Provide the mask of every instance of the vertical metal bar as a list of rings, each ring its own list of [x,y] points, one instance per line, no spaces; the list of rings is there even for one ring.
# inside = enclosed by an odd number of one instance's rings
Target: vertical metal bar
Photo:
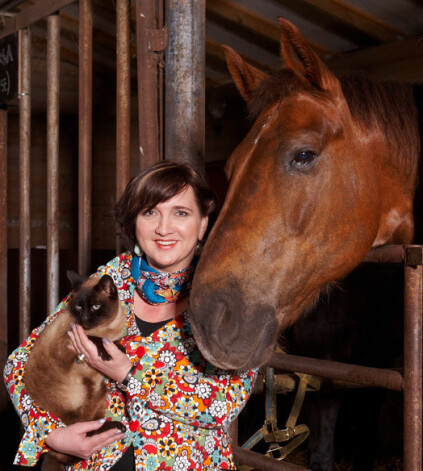
[[[166,73],[165,82],[165,158],[181,161],[187,161],[200,171],[204,173],[205,147],[205,0],[192,1],[188,0],[166,0],[166,7],[167,25],[169,32],[169,40],[165,60]]]
[[[59,83],[60,61],[60,16],[57,14],[48,16],[47,23],[47,313],[52,313],[58,302],[59,294],[59,176]]]
[[[148,0],[136,0],[137,49],[138,100],[139,128],[139,145],[140,169],[143,170],[159,160],[159,141],[158,118],[157,85],[157,58],[155,53],[149,50],[149,40],[152,31],[156,28],[155,11],[155,2]]]
[[[408,247],[405,268],[405,286],[404,339],[404,471],[414,471],[422,469],[422,286],[422,247]],[[421,252],[416,257],[420,259],[418,265],[407,263],[417,251]]]
[[[7,208],[7,142],[8,114],[6,106],[0,109],[0,227],[2,228],[0,231],[0,359],[2,366],[6,363],[8,352],[8,328],[7,305]],[[6,398],[7,396],[5,388],[1,388],[0,399],[0,414],[2,415],[6,407],[7,402]]]
[[[130,115],[131,95],[130,82],[131,78],[130,73],[130,12],[128,0],[117,0],[116,8],[117,40],[117,71],[116,138],[116,201],[120,198],[130,177]],[[121,253],[119,236],[116,241],[116,252]]]
[[[78,270],[81,275],[87,275],[90,268],[92,237],[92,121],[92,29],[93,21],[91,0],[80,0],[79,5],[79,156],[78,187],[79,199],[78,244]]]
[[[159,133],[159,160],[162,160],[164,157],[164,55],[162,51],[158,65],[158,111]],[[159,0],[158,5],[158,28],[162,30],[165,26],[164,0]]]
[[[20,212],[19,273],[20,277],[19,282],[19,328],[20,340],[22,341],[29,335],[30,327],[30,298],[31,288],[30,267],[31,245],[30,192],[30,157],[31,127],[31,34],[29,29],[24,29],[19,31],[20,54],[19,55],[19,76],[20,80],[19,99],[19,137],[20,147],[19,151],[20,183]]]

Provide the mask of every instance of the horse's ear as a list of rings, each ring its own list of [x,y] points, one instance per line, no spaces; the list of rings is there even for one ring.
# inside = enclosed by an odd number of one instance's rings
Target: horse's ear
[[[294,72],[305,86],[311,86],[323,90],[335,92],[340,92],[340,85],[338,80],[314,52],[310,47],[298,29],[288,20],[280,16],[278,19],[282,31],[281,48],[281,54],[287,68]]]
[[[242,97],[248,102],[250,101],[254,92],[258,86],[267,76],[267,74],[247,63],[231,48],[228,46],[223,46],[226,60],[229,71]]]

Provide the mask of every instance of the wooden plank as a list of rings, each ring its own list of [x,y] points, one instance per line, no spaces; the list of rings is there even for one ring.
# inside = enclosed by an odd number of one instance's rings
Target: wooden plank
[[[281,31],[278,23],[269,20],[240,5],[234,3],[228,0],[208,0],[206,4],[206,10],[238,24],[245,28],[249,29],[267,38],[279,43],[281,36]],[[310,45],[317,54],[322,57],[333,54],[331,53],[333,52],[315,43],[308,41]]]
[[[346,24],[362,32],[368,36],[383,42],[387,42],[396,40],[400,37],[406,37],[405,33],[378,18],[358,9],[342,0],[304,0],[306,4],[310,5],[332,16]]]
[[[226,63],[224,52],[224,50],[221,43],[219,42],[206,37],[206,55],[214,56],[225,63]],[[246,57],[245,55],[241,55],[242,58],[250,64],[259,69],[265,71],[271,71],[272,69],[266,65],[255,60],[250,57]]]
[[[338,54],[332,58],[327,60],[326,63],[330,68],[341,69],[349,68],[350,69],[362,69],[373,68],[395,62],[413,58],[421,58],[423,55],[423,35],[411,37],[401,41],[396,41],[347,53]]]
[[[7,17],[3,26],[0,30],[0,38],[4,37],[26,27],[47,16],[59,10],[65,6],[76,1],[74,0],[38,0],[36,3],[22,11],[15,16]]]

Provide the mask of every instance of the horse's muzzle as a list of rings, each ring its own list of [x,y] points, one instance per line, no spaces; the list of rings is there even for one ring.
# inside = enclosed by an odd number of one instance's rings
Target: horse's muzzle
[[[242,298],[238,293],[221,290],[217,293],[205,293],[200,296],[191,296],[189,315],[191,325],[195,339],[200,350],[205,358],[217,367],[232,370],[245,370],[261,366],[270,358],[275,345],[277,334],[277,325],[274,309],[267,306],[248,306],[243,303]]]

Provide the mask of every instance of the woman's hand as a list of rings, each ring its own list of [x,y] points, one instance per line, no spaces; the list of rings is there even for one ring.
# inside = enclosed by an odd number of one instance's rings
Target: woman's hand
[[[113,429],[91,436],[87,437],[87,433],[99,429],[105,421],[100,420],[98,421],[82,422],[73,424],[65,427],[60,427],[52,431],[46,438],[46,444],[55,451],[72,455],[82,459],[87,459],[96,452],[116,441],[124,438],[124,434],[118,429]]]
[[[71,331],[68,332],[75,352],[84,355],[84,360],[88,365],[104,374],[106,376],[118,382],[122,382],[128,373],[132,366],[132,365],[128,357],[112,342],[107,339],[103,339],[103,344],[106,350],[112,358],[108,361],[103,360],[98,354],[96,345],[89,339],[80,325],[72,324],[71,327]]]

